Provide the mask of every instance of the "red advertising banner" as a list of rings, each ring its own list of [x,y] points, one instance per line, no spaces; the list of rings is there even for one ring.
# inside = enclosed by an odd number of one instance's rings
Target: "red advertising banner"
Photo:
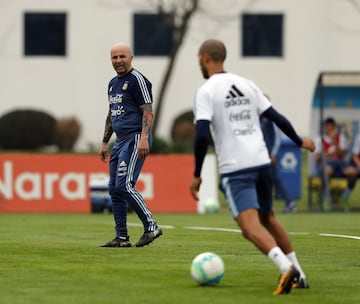
[[[70,154],[62,155],[40,154],[0,154],[0,213],[29,212],[91,212],[90,193],[90,181],[98,179],[108,179],[108,164],[102,163],[97,155],[88,155]],[[190,195],[189,186],[191,181],[193,166],[193,158],[189,155],[150,155],[146,160],[143,169],[136,186],[141,193],[152,212],[197,212],[196,203]]]

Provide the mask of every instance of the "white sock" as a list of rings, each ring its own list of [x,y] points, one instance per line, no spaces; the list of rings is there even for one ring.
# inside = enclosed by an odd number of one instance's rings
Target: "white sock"
[[[288,258],[278,246],[274,247],[273,247],[267,254],[269,258],[280,270],[282,274],[286,273],[292,265],[291,261]]]
[[[296,256],[296,253],[294,252],[292,252],[286,255],[287,257],[295,267],[300,273],[300,278],[306,278],[306,276],[301,267]]]

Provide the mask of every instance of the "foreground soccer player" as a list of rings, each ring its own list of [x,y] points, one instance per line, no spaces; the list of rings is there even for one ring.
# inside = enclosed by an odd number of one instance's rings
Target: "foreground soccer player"
[[[152,99],[151,84],[149,80],[137,70],[132,68],[132,62],[133,56],[130,48],[126,45],[120,43],[113,46],[111,50],[111,61],[117,76],[111,79],[108,86],[108,96],[109,108],[106,120],[104,135],[99,153],[101,161],[105,161],[108,157],[108,143],[113,133],[116,133],[116,140],[112,148],[109,164],[110,170],[109,191],[112,201],[116,237],[101,247],[131,247],[127,227],[127,219],[128,203],[142,221],[144,228],[144,233],[135,245],[137,247],[142,247],[149,244],[162,235],[162,231],[158,226],[140,193],[136,190],[135,186],[146,157],[149,152],[152,140],[151,134],[152,112]]]
[[[270,102],[253,82],[242,77],[225,71],[223,66],[226,56],[226,47],[220,40],[207,40],[201,46],[198,53],[198,57],[201,71],[206,81],[198,90],[195,98],[194,111],[196,126],[196,133],[194,146],[195,164],[194,176],[190,188],[193,198],[198,201],[198,193],[201,183],[201,171],[208,144],[210,130],[213,139],[217,156],[221,182],[221,189],[225,196],[232,215],[238,224],[245,238],[249,240],[279,268],[281,273],[279,284],[274,292],[274,295],[289,293],[292,287],[305,288],[309,287],[304,273],[300,266],[287,233],[275,216],[272,206],[272,176],[270,160],[264,140],[260,125],[260,116],[262,115],[271,120],[289,137],[299,146],[312,152],[316,149],[312,139],[299,137],[290,122],[273,108]]]

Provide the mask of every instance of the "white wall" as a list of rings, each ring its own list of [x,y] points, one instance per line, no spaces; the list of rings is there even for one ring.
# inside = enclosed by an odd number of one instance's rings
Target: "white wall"
[[[311,101],[315,82],[320,71],[327,70],[360,70],[360,61],[358,57],[360,53],[360,1],[336,0],[286,0],[260,0],[256,1],[214,0],[202,0],[200,9],[192,20],[189,33],[179,55],[167,94],[159,132],[160,136],[168,138],[173,119],[182,112],[192,108],[193,97],[197,87],[203,83],[198,67],[197,52],[199,46],[206,38],[220,38],[226,43],[228,50],[228,58],[225,65],[227,70],[239,73],[255,81],[272,99],[275,107],[291,120],[301,135],[309,135]],[[98,145],[102,138],[104,123],[107,110],[106,89],[109,79],[114,76],[110,61],[109,52],[111,46],[118,41],[132,44],[132,11],[152,11],[152,7],[147,5],[155,1],[97,0],[0,0],[0,116],[16,108],[30,107],[47,111],[57,117],[76,115],[80,120],[84,128],[77,148],[84,149],[89,143]],[[68,11],[68,55],[64,58],[41,57],[37,58],[23,56],[23,15],[24,11]],[[284,47],[284,57],[279,59],[262,58],[258,59],[245,59],[240,56],[240,17],[241,12],[262,13],[284,13],[285,18]],[[156,99],[167,58],[135,57],[133,64],[152,81],[156,107]]]

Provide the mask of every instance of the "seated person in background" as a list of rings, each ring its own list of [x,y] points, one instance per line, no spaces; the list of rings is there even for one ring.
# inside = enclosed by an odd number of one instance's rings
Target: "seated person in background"
[[[316,147],[315,154],[317,174],[321,174],[322,170],[322,166],[321,155],[324,149],[326,163],[325,166],[325,171],[329,177],[338,177],[345,176],[347,164],[344,160],[347,148],[347,143],[346,138],[344,134],[339,132],[334,118],[330,117],[324,121],[323,127],[324,133],[322,138],[318,137],[316,141]]]
[[[345,200],[348,200],[350,195],[353,190],[355,186],[356,181],[360,176],[360,130],[355,138],[355,139],[351,153],[351,157],[350,164],[349,166],[345,168],[344,173],[348,178],[348,187],[343,196]]]
[[[281,211],[284,213],[296,212],[297,208],[296,204],[290,197],[289,193],[284,184],[278,172],[277,167],[277,156],[281,143],[281,135],[280,131],[274,123],[270,120],[263,116],[260,116],[260,122],[262,131],[264,139],[271,161],[272,172],[275,191],[277,193],[281,196],[285,203],[284,209]]]

